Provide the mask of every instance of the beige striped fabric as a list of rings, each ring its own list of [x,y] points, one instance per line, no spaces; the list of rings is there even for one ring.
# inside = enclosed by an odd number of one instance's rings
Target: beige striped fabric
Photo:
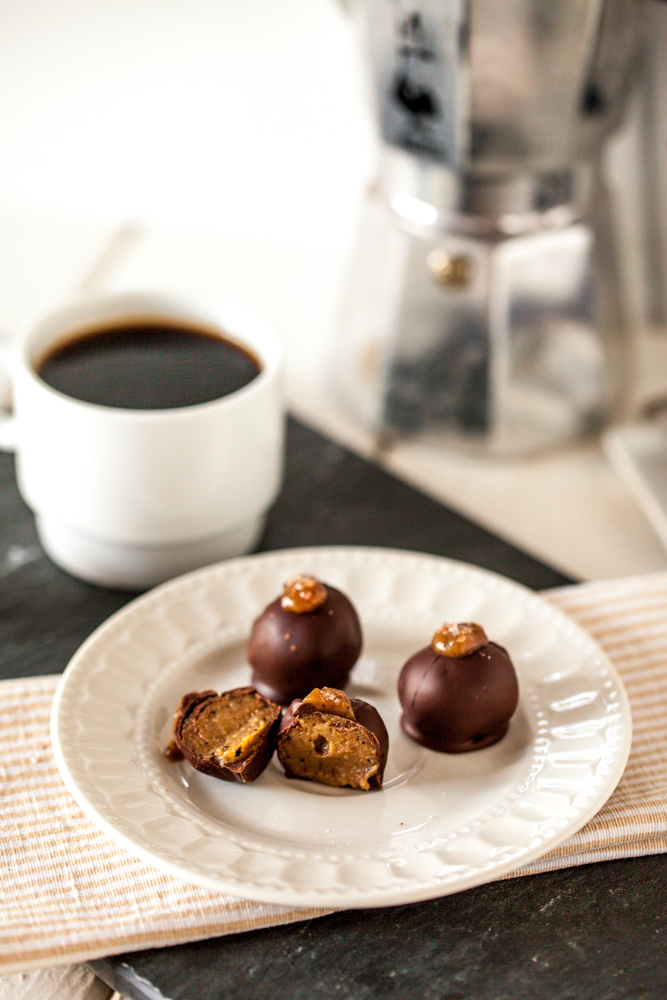
[[[631,754],[622,779],[609,800],[592,820],[578,833],[539,860],[513,873],[520,875],[590,862],[667,852],[667,573],[658,573],[645,576],[586,584],[550,591],[544,595],[584,627],[603,647],[621,674],[630,702],[633,721],[633,737]]]
[[[171,944],[306,919],[324,912],[263,905],[188,885],[155,870],[117,847],[86,818],[62,784],[52,755],[49,738],[49,714],[57,677],[0,682],[0,863],[2,882],[0,913],[0,975],[83,961],[99,956]],[[520,870],[516,875],[614,858],[667,851],[667,742],[664,731],[667,714],[667,573],[649,576],[561,589],[546,596],[590,631],[611,656],[624,680],[633,710],[634,742],[627,770],[612,797],[583,830],[541,860]]]

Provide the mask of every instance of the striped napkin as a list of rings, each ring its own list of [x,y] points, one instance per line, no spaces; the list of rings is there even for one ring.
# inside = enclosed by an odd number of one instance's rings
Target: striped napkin
[[[52,755],[49,737],[49,714],[57,676],[0,682],[0,864],[2,875],[2,901],[0,905],[0,975],[84,961],[100,956],[172,944],[307,919],[325,912],[259,904],[186,884],[152,868],[115,845],[83,814],[62,783]],[[622,675],[632,706],[635,733],[630,760],[619,786],[599,813],[580,832],[544,857],[508,877],[602,860],[667,851],[667,741],[664,733],[667,710],[667,573],[558,589],[545,596],[584,626],[603,646]]]

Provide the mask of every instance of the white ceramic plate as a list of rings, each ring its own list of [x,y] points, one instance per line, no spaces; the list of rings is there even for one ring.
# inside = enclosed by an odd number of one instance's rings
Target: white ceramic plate
[[[162,870],[203,886],[261,901],[311,907],[364,907],[401,903],[439,896],[483,883],[537,858],[580,828],[603,805],[620,778],[629,752],[632,721],[620,678],[600,648],[579,626],[536,594],[497,575],[442,558],[383,549],[323,548],[269,553],[226,562],[174,580],[135,600],[97,629],[72,659],[62,678],[53,707],[52,742],[62,777],[85,812],[118,843]],[[390,749],[383,791],[365,793],[288,780],[274,762],[253,785],[226,783],[165,759],[173,714],[183,693],[211,688],[221,691],[250,682],[243,648],[253,619],[280,590],[285,579],[304,571],[344,590],[355,603],[364,626],[365,646],[348,691],[377,705],[389,729]],[[396,680],[406,656],[429,642],[434,629],[446,620],[476,621],[511,653],[520,678],[520,704],[507,736],[493,747],[462,755],[437,754],[413,743],[400,732]]]

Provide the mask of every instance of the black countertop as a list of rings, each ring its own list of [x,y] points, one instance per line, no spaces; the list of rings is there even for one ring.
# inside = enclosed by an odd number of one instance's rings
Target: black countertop
[[[667,872],[664,856],[650,856],[500,881],[440,899],[394,907],[340,912],[315,920],[185,945],[117,956],[91,963],[96,973],[131,1000],[252,1000],[270,997],[353,1000],[534,1000],[538,995],[554,1000],[662,1000],[667,994],[667,961],[662,940],[667,930],[663,902]],[[266,550],[308,545],[377,545],[440,554],[492,569],[537,590],[570,582],[559,573],[294,421],[289,426],[286,486],[271,513],[261,548]],[[89,586],[58,570],[39,549],[32,518],[17,494],[11,457],[0,454],[0,500],[3,512],[0,529],[0,677],[61,672],[76,649],[94,628],[135,595]]]

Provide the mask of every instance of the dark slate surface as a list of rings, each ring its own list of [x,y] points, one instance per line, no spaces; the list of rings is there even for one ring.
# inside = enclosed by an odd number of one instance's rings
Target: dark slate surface
[[[667,994],[667,961],[663,952],[667,925],[663,902],[667,879],[667,862],[662,855],[607,863],[502,881],[436,900],[377,910],[347,911],[297,924],[157,951],[136,953],[117,960],[91,963],[98,974],[129,998],[184,1000],[278,1000],[579,1000],[663,1000]],[[161,991],[152,993],[146,983]]]
[[[37,540],[33,517],[21,499],[16,488],[13,457],[0,451],[0,677],[13,677],[61,673],[81,643],[94,629],[135,595],[105,590],[79,581],[58,569],[44,554]]]
[[[667,994],[667,961],[664,956],[666,865],[662,856],[607,863],[496,883],[437,900],[378,910],[347,911],[316,920],[178,947],[130,954],[92,963],[97,973],[133,1000],[251,1000],[270,997],[353,1000],[534,1000],[538,995],[552,1000],[662,1000]],[[419,550],[458,558],[502,573],[536,589],[568,583],[563,576],[304,427],[290,423],[286,486],[271,513],[262,549],[325,544],[367,544]],[[57,569],[38,548],[32,518],[17,494],[11,457],[0,454],[0,677],[60,672],[78,646],[95,627],[134,596],[85,585]]]
[[[290,422],[285,486],[271,513],[261,549],[277,549],[308,545],[338,544],[384,546],[437,554],[475,564],[512,578],[534,589],[543,589],[572,581],[447,508],[300,424]]]
[[[292,421],[289,426],[286,484],[270,516],[261,549],[279,549],[305,545],[346,544],[379,545],[424,551],[453,557],[493,569],[537,589],[565,583],[564,577],[310,430]],[[95,627],[136,595],[90,586],[59,570],[43,553],[37,540],[33,518],[17,492],[13,457],[0,451],[0,678],[61,672],[77,648]]]

